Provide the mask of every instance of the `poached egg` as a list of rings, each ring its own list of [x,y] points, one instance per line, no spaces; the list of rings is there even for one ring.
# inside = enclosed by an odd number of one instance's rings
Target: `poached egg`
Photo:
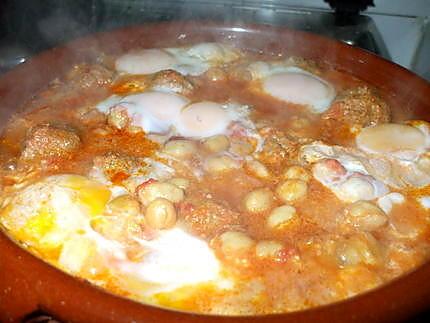
[[[327,110],[334,99],[336,95],[336,91],[330,83],[315,75],[298,67],[291,66],[286,62],[256,62],[249,65],[248,70],[251,73],[253,80],[258,80],[260,83],[260,91],[261,91],[277,99],[282,101],[306,106],[314,113],[321,113]]]
[[[111,109],[120,107],[127,112],[133,126],[141,127],[147,133],[153,133],[164,134],[169,132],[173,127],[175,135],[191,138],[204,138],[220,134],[227,134],[229,125],[233,122],[238,122],[242,124],[247,128],[254,125],[248,116],[249,112],[247,106],[242,106],[238,104],[228,102],[223,104],[210,101],[203,101],[191,103],[187,98],[175,93],[155,91],[148,91],[139,94],[135,94],[123,97],[116,95],[110,97],[97,105],[97,109],[104,113],[109,113]]]
[[[199,43],[191,46],[172,48],[157,48],[136,50],[125,54],[121,56],[116,60],[115,65],[117,71],[130,74],[152,74],[163,70],[172,69],[184,75],[191,75],[196,76],[205,73],[209,68],[233,61],[239,58],[241,54],[238,50],[226,45],[219,43]]]

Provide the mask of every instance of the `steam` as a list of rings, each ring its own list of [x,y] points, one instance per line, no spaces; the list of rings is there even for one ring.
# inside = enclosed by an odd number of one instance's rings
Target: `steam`
[[[64,8],[59,8],[54,11],[46,18],[38,22],[37,23],[38,29],[41,35],[46,42],[53,45],[59,43],[67,38],[71,36],[75,37],[86,34],[90,32],[90,28],[86,26],[70,13],[64,10]]]

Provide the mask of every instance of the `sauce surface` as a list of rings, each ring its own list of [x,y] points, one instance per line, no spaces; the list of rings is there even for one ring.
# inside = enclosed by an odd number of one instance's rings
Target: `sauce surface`
[[[112,292],[138,301],[195,312],[228,315],[252,315],[296,311],[341,300],[384,284],[424,263],[429,258],[430,156],[430,125],[425,121],[391,120],[390,108],[373,88],[353,77],[298,57],[260,61],[257,57],[221,44],[203,43],[188,47],[137,51],[96,64],[82,63],[27,102],[27,112],[14,116],[5,127],[0,142],[1,211],[0,220],[3,229],[17,242],[52,265]],[[384,137],[403,130],[407,149],[394,147],[389,151],[373,149],[374,135],[356,141],[370,127],[375,127]],[[388,130],[380,127],[388,123],[395,125]]]

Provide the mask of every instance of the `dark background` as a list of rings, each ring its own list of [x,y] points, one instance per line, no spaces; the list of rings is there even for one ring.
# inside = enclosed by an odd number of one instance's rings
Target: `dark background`
[[[286,26],[297,29],[323,34],[369,50],[389,59],[388,53],[383,43],[373,21],[365,15],[357,15],[359,8],[363,9],[373,0],[326,0],[333,4],[337,2],[341,3],[339,14],[318,10],[310,11],[306,9],[288,6],[288,1],[260,1],[160,0],[21,0],[0,0],[0,73],[3,72],[36,53],[83,35],[99,31],[105,31],[124,26],[148,22],[173,20],[206,19],[236,23],[244,22]]]

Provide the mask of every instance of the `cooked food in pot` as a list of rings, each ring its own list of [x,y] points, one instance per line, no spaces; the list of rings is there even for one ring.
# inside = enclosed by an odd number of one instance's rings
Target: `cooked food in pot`
[[[324,65],[298,58],[256,54],[222,43],[199,43],[184,47],[137,49],[116,57],[101,56],[94,62],[82,62],[26,102],[26,110],[10,119],[2,134],[0,146],[1,199],[0,222],[3,229],[14,241],[53,266],[115,294],[145,303],[194,312],[227,315],[252,315],[295,311],[339,301],[382,285],[424,263],[429,258],[430,158],[430,124],[423,120],[392,120],[389,106],[374,88],[360,80]]]

